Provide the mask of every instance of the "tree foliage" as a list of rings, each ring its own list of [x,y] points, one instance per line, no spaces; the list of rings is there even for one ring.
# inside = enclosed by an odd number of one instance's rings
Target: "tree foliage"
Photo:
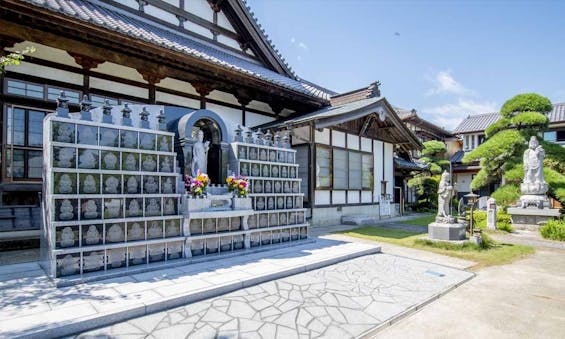
[[[0,73],[4,73],[5,71],[5,67],[13,65],[19,65],[22,60],[24,59],[24,55],[26,54],[35,52],[35,48],[33,47],[27,47],[22,51],[18,51],[12,52],[4,56],[0,56]]]
[[[480,161],[481,169],[471,183],[471,189],[476,190],[503,179],[505,184],[495,191],[492,195],[500,205],[506,207],[516,202],[520,196],[520,184],[524,175],[522,157],[531,136],[536,136],[541,140],[541,134],[547,127],[549,122],[546,113],[552,110],[551,102],[545,97],[532,93],[518,95],[507,101],[501,108],[501,118],[485,130],[487,140],[478,147],[464,156],[463,162],[468,163],[475,161]],[[546,152],[546,157],[544,163],[546,167],[544,171],[546,180],[550,187],[549,194],[565,203],[565,148],[558,145],[540,140]]]

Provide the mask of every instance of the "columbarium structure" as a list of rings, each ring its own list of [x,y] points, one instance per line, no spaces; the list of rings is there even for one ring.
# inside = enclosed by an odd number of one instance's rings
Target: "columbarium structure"
[[[234,132],[233,142],[229,142],[226,124],[214,112],[203,110],[191,111],[169,125],[170,131],[166,131],[165,116],[159,106],[113,107],[109,105],[91,112],[88,100],[84,99],[79,113],[70,113],[63,92],[59,98],[57,111],[44,119],[44,184],[42,246],[42,264],[49,276],[64,284],[125,274],[261,250],[266,250],[277,244],[293,244],[308,237],[295,152],[290,147],[288,130],[285,135],[246,131],[245,140],[239,126]],[[182,175],[191,175],[196,166],[199,173],[210,172],[211,184],[203,196],[193,196],[185,192]],[[246,177],[250,184],[250,194],[246,197],[235,197],[225,184],[227,173]]]

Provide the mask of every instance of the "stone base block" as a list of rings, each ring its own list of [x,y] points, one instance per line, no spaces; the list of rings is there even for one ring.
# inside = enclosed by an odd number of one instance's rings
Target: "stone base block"
[[[528,208],[512,207],[507,209],[507,213],[511,215],[512,225],[515,229],[528,230],[537,231],[541,225],[545,224],[548,221],[560,217],[561,215],[558,209],[542,208],[544,209],[534,208]]]
[[[455,223],[451,224],[439,223],[435,222],[428,225],[428,234],[431,239],[451,241],[456,240],[466,240],[466,228],[464,224]]]

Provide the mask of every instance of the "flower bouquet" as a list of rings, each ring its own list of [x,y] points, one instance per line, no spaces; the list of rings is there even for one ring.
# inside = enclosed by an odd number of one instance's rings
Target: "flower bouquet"
[[[202,196],[206,193],[206,189],[209,183],[209,178],[207,174],[202,173],[198,172],[196,177],[194,179],[188,175],[185,176],[185,187],[186,191],[192,194],[193,196],[198,197]]]
[[[242,198],[247,197],[248,193],[248,181],[244,177],[231,175],[226,178],[226,182],[228,185],[229,191],[235,193],[237,197]]]

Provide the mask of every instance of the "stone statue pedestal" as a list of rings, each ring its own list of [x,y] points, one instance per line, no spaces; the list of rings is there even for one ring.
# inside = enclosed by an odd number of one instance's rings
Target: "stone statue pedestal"
[[[548,221],[555,218],[560,218],[561,215],[558,209],[542,208],[538,208],[534,206],[531,206],[526,208],[518,207],[511,207],[507,209],[507,213],[511,215],[512,225],[515,229],[528,230],[537,231],[541,225],[545,224]]]
[[[428,233],[429,237],[433,240],[452,241],[460,241],[466,239],[466,225],[459,223],[453,223],[433,222],[428,225]]]

